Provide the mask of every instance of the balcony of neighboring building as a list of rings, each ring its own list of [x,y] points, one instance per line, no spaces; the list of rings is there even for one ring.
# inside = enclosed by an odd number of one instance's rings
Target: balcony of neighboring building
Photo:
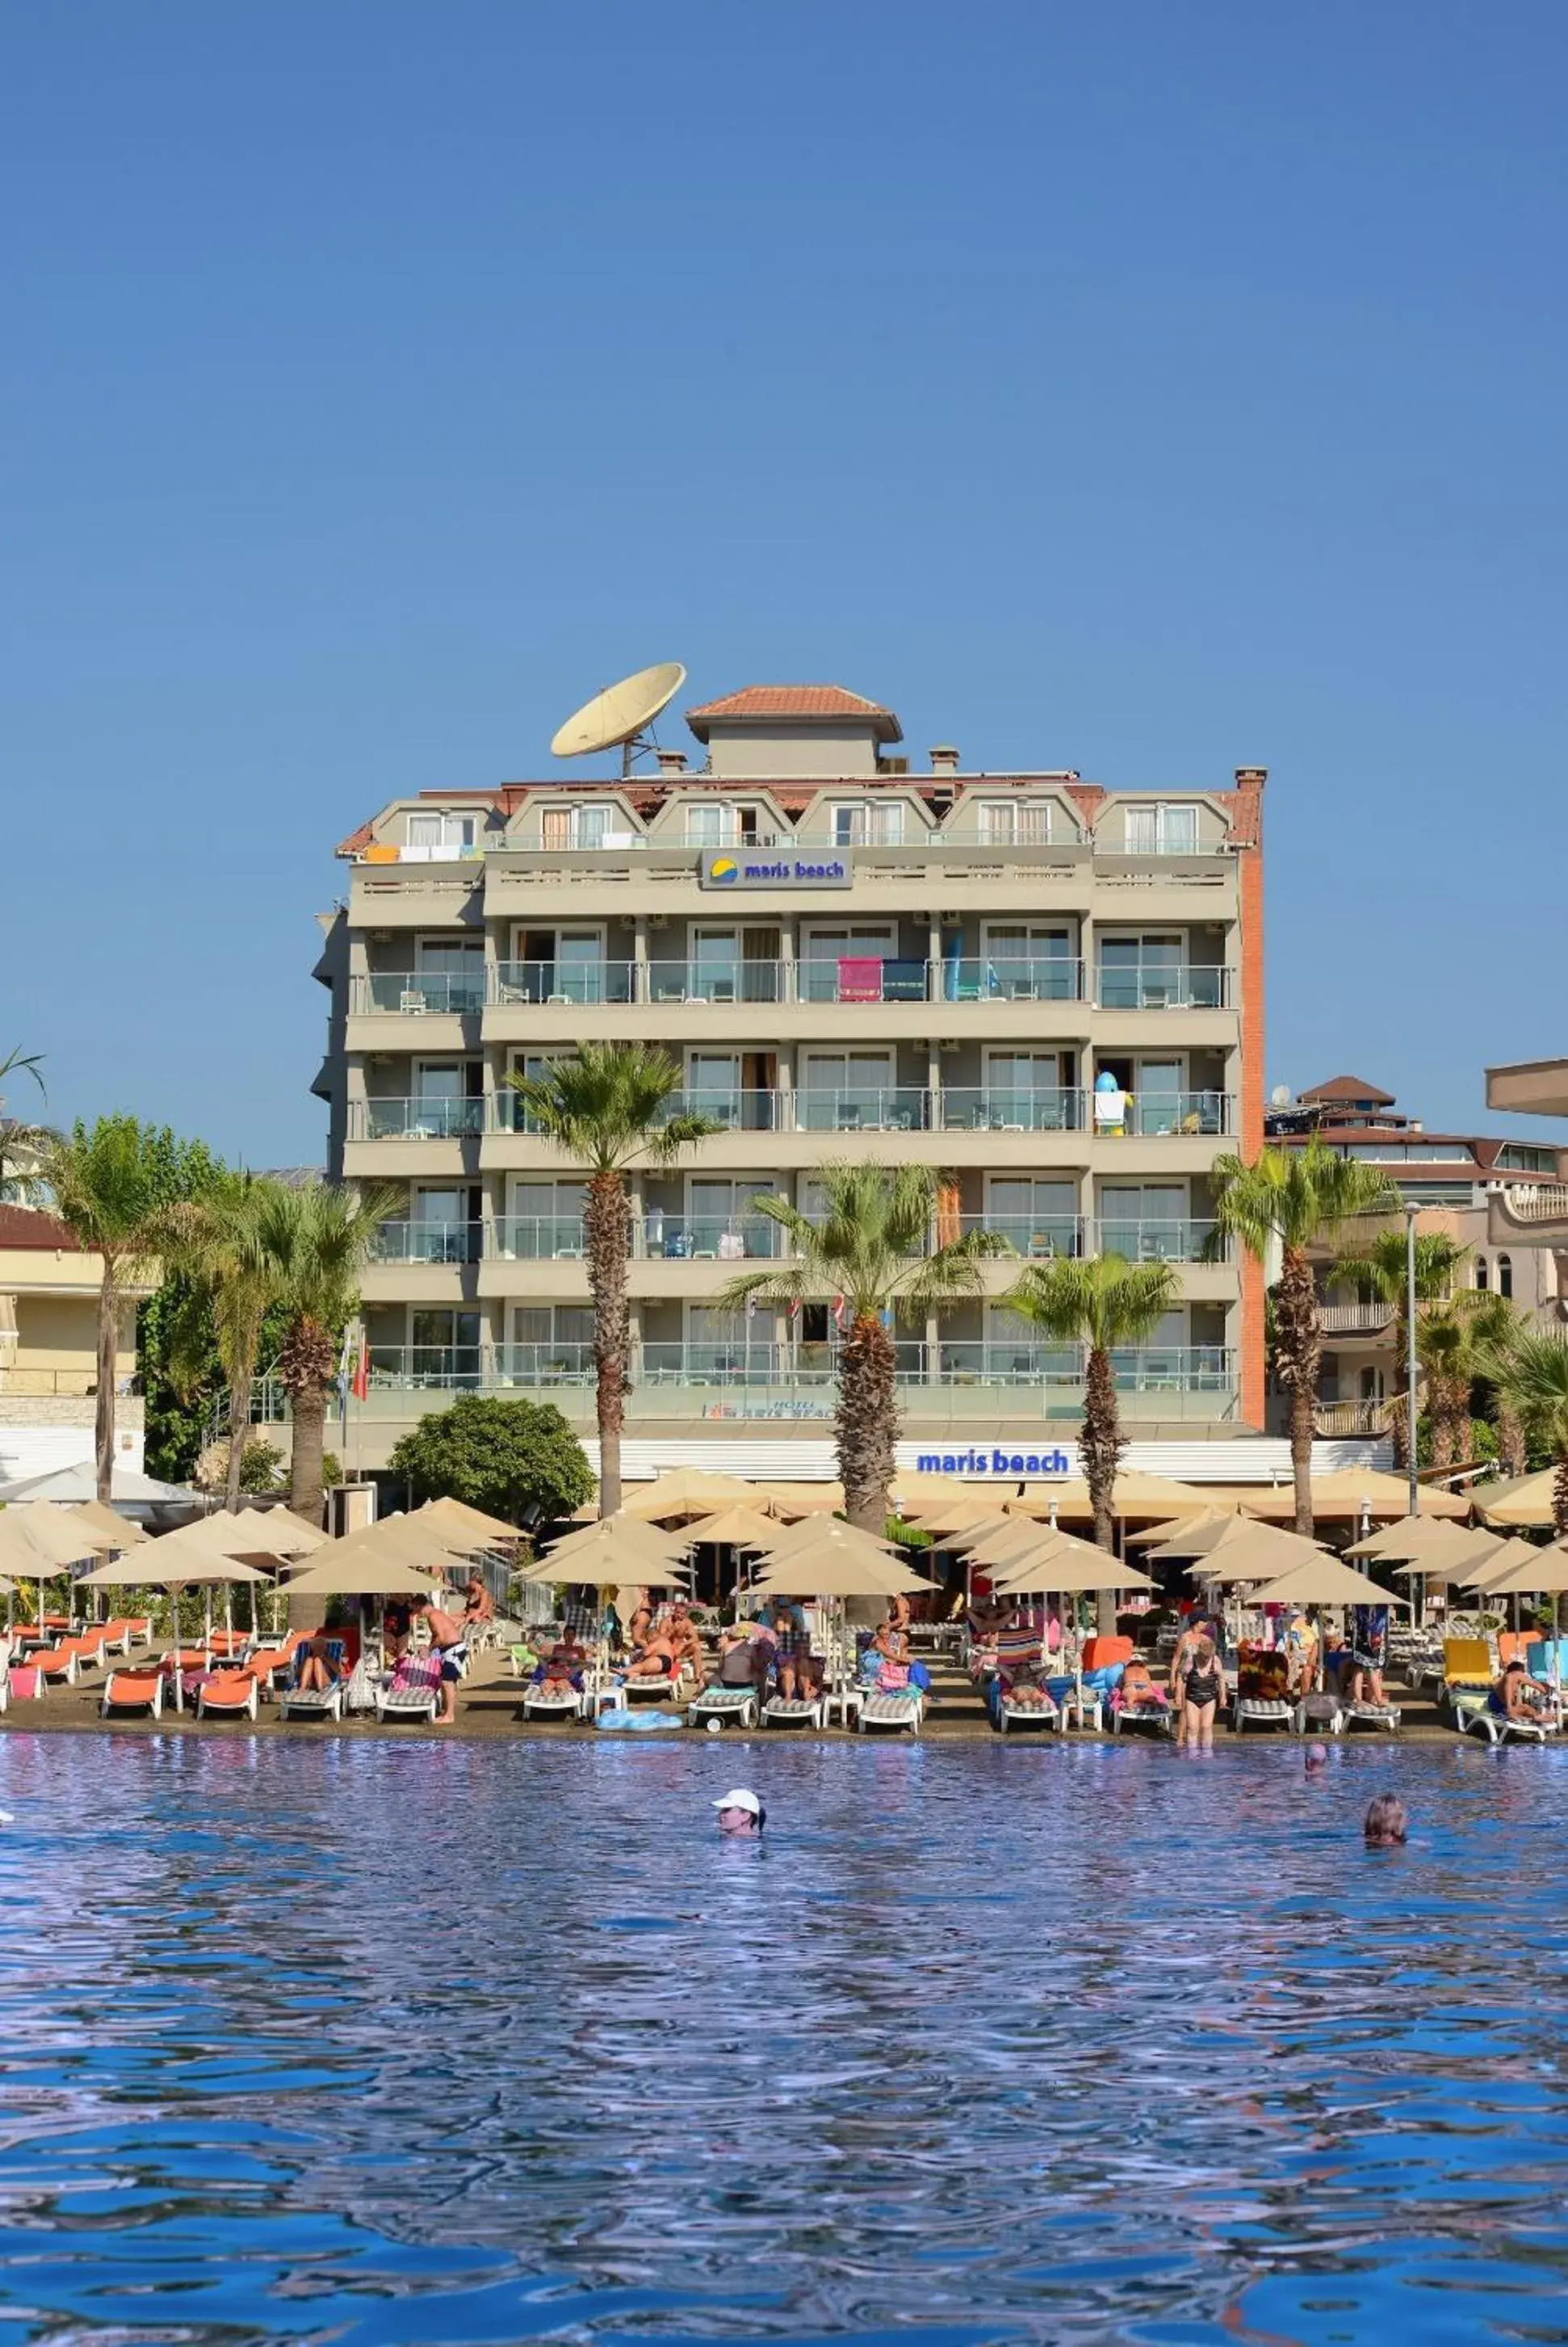
[[[1487,1192],[1487,1238],[1493,1248],[1544,1248],[1554,1251],[1568,1250],[1568,1183],[1549,1177],[1510,1181]]]

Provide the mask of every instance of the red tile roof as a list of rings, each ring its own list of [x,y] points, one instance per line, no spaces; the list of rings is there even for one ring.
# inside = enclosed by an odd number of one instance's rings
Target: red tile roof
[[[0,1248],[83,1252],[72,1232],[56,1217],[43,1210],[0,1203]]]
[[[700,741],[708,741],[710,721],[753,723],[773,719],[794,722],[861,720],[871,719],[877,740],[891,743],[902,739],[902,728],[892,710],[837,685],[802,684],[798,685],[753,685],[686,711],[686,721]]]

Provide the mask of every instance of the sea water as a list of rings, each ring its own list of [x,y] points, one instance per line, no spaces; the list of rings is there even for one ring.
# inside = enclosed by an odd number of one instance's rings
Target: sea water
[[[685,1740],[638,1746],[343,1738],[308,1729],[285,1738],[5,1735],[0,1747],[0,2340],[178,2342],[826,2341],[1436,2342],[1568,2339],[1568,2026],[1560,1836],[1568,1752],[1355,1744],[1305,1784],[1298,1744],[1264,1742],[1204,1758],[1142,1746]],[[720,1838],[709,1802],[736,1781],[756,1787],[770,1812],[760,1843]],[[1402,1794],[1413,1828],[1402,1851],[1363,1849],[1365,1803],[1386,1786]]]

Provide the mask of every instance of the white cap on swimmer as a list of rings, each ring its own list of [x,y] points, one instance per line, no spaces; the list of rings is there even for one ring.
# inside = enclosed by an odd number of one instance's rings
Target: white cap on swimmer
[[[711,1804],[717,1810],[740,1809],[757,1817],[762,1816],[762,1804],[754,1792],[745,1788],[733,1788]]]

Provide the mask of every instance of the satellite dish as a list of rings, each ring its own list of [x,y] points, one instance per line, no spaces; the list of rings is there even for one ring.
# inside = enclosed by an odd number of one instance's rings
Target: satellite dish
[[[633,752],[651,746],[641,736],[683,684],[688,671],[681,662],[656,663],[597,693],[559,727],[551,740],[551,754],[561,758],[583,755],[619,745],[622,746],[622,774],[630,774]]]
[[[1290,1088],[1283,1083],[1275,1087],[1271,1094],[1271,1104],[1277,1108],[1283,1108],[1290,1104],[1292,1098]]]

